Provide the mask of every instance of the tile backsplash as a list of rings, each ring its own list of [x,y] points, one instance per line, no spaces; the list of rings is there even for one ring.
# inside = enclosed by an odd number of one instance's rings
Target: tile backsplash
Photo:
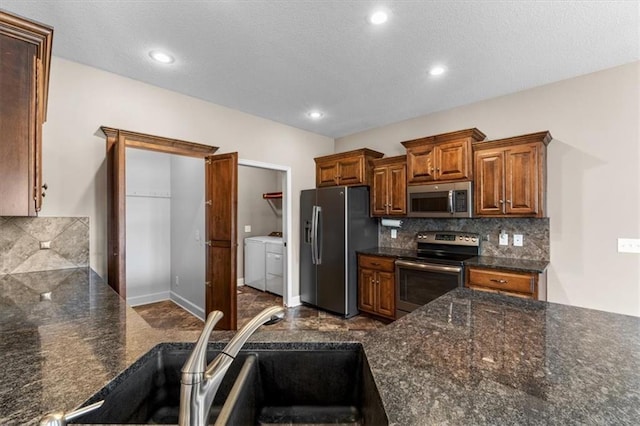
[[[420,231],[459,231],[479,234],[481,238],[480,255],[488,256],[550,261],[549,218],[480,218],[458,219],[436,219],[402,218],[402,228],[397,228],[397,238],[391,238],[391,228],[379,225],[379,245],[383,247],[416,249],[416,234]],[[509,246],[500,246],[498,243],[501,229],[509,234]],[[513,233],[522,234],[524,243],[522,247],[513,246]]]
[[[84,267],[89,267],[89,217],[0,217],[0,275]]]

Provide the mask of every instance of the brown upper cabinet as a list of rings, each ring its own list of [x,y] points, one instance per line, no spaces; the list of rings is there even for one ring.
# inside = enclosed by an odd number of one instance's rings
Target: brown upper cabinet
[[[476,128],[468,129],[431,136],[403,142],[407,152],[407,185],[421,184],[436,181],[441,182],[465,180],[473,179],[472,158],[472,142],[484,140],[486,136]]]
[[[316,166],[316,187],[323,187],[345,185],[370,185],[371,177],[371,160],[383,157],[383,153],[364,148],[352,151],[315,158]]]
[[[545,213],[546,193],[546,148],[552,138],[551,134],[546,131],[497,140],[473,143],[475,173],[474,186],[474,192],[475,216],[490,217],[520,216],[525,217],[544,217]]]
[[[373,170],[372,186],[370,198],[371,202],[371,216],[381,216],[406,215],[406,155],[391,157],[372,160]]]
[[[0,10],[0,207],[0,216],[35,216],[41,207],[43,192],[41,163],[42,125],[46,119],[50,63],[53,28],[4,12]]]

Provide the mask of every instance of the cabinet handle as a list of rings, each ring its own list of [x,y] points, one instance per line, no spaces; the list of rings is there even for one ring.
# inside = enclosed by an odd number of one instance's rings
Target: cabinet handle
[[[495,282],[501,284],[509,283],[508,282],[508,280],[500,279],[490,279],[490,281]]]
[[[211,283],[208,281],[206,281],[205,284],[206,287],[211,287]]]
[[[46,183],[45,182],[42,186],[42,187],[44,190],[48,190],[48,184]]]
[[[500,204],[504,204],[504,201],[500,199],[499,202]]]
[[[372,262],[372,265],[375,266],[380,266],[380,263],[376,262]]]
[[[507,203],[511,204],[511,200],[506,200]]]

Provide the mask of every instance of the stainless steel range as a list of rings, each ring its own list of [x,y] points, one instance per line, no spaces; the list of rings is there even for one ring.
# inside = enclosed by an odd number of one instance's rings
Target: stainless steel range
[[[415,257],[396,259],[396,316],[399,318],[444,294],[456,288],[464,285],[464,261],[479,255],[479,235],[475,234],[444,231],[422,231],[417,234],[417,249]]]

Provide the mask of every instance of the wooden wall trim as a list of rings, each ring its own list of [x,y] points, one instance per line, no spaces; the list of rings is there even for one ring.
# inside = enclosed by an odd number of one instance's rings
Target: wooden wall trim
[[[125,146],[128,147],[180,155],[198,158],[204,158],[213,154],[219,149],[218,147],[191,142],[170,138],[163,137],[104,126],[99,127],[107,137],[123,137],[125,142]]]

